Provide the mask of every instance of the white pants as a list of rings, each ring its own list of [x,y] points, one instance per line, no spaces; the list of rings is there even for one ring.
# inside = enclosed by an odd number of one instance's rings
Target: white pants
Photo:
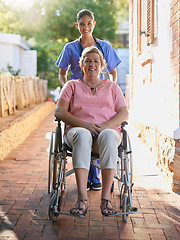
[[[115,130],[111,129],[106,129],[101,132],[100,133],[97,138],[94,139],[91,134],[90,131],[84,128],[78,127],[73,127],[75,128],[71,128],[66,134],[65,137],[65,141],[73,150],[72,155],[73,167],[76,168],[84,168],[88,170],[89,170],[91,158],[91,151],[92,151],[99,154],[100,158],[100,163],[101,169],[116,169],[117,162],[118,156],[118,145],[119,147],[121,141],[121,137],[119,133]]]

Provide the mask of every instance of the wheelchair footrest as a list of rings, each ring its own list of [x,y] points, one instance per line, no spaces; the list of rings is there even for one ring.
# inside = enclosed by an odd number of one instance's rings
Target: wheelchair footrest
[[[132,208],[130,210],[132,211],[118,213],[111,215],[107,216],[109,217],[113,216],[126,215],[133,214],[138,212],[138,208],[134,207],[130,207]]]
[[[52,211],[53,214],[59,214],[68,216],[72,216],[82,218],[82,216],[74,215],[70,213],[66,212],[56,211]]]

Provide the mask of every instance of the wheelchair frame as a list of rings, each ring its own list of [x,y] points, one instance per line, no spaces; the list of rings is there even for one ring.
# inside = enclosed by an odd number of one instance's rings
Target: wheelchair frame
[[[71,214],[62,211],[62,206],[63,198],[66,187],[66,177],[67,177],[74,173],[73,169],[67,171],[66,166],[68,156],[72,157],[72,151],[63,141],[61,124],[61,120],[55,119],[58,123],[54,133],[52,129],[51,134],[49,153],[49,161],[48,184],[48,193],[51,194],[51,197],[48,210],[48,214],[51,221],[55,221],[60,214],[75,216]],[[122,142],[118,148],[118,154],[117,169],[114,177],[118,182],[118,187],[120,195],[120,209],[123,211],[114,215],[122,215],[123,221],[127,223],[127,218],[129,214],[137,213],[138,209],[132,206],[132,188],[134,184],[132,183],[133,171],[133,162],[131,145],[129,136],[127,132],[124,127],[129,123],[123,122],[121,126],[122,134]],[[91,158],[91,164],[100,169],[100,165],[96,162],[100,155],[92,153]],[[110,192],[112,193],[114,189],[114,181]]]

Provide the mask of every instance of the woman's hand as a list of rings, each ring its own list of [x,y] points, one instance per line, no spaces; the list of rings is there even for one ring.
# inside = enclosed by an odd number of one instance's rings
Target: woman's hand
[[[87,129],[90,131],[93,137],[97,137],[102,130],[101,126],[97,124],[91,123],[87,123],[85,127]]]
[[[87,124],[85,128],[89,130],[91,133],[93,137],[97,137],[101,131],[109,127],[104,124],[100,124],[88,123]]]

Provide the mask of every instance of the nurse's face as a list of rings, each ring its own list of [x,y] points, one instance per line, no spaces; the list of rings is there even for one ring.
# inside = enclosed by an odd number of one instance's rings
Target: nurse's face
[[[77,28],[78,28],[80,33],[83,37],[87,37],[92,35],[96,22],[89,16],[87,15],[83,16],[76,24]]]

